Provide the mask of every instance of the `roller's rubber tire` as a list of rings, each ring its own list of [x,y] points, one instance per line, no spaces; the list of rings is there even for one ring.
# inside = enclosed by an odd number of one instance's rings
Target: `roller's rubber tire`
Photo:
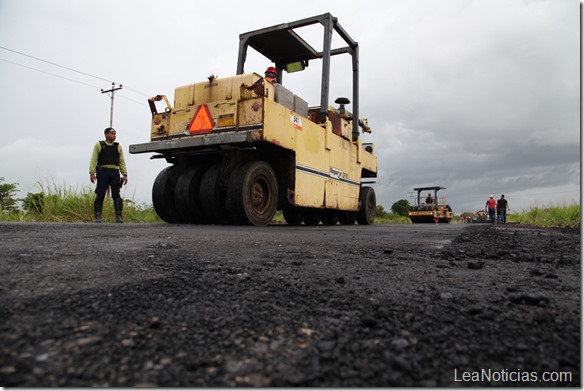
[[[362,225],[370,225],[374,223],[376,210],[376,197],[375,192],[373,188],[366,186],[361,187],[359,199],[360,201],[360,208],[357,214],[357,222]]]
[[[205,172],[205,167],[201,165],[196,165],[181,174],[176,182],[175,191],[175,203],[177,210],[181,211],[181,214],[185,222],[195,224],[205,223],[206,221],[201,205],[199,196],[200,192],[200,187],[202,178]]]
[[[270,165],[263,161],[255,161],[251,162],[247,162],[235,169],[230,176],[227,188],[227,203],[230,216],[235,224],[260,226],[264,226],[272,222],[277,209],[278,197],[278,191],[277,178],[274,171]]]
[[[356,215],[354,212],[344,211],[338,211],[337,214],[339,222],[342,225],[354,225],[356,221]]]
[[[335,210],[325,210],[320,212],[320,219],[323,225],[336,225],[338,222],[338,218],[337,211]]]
[[[289,205],[283,209],[283,216],[288,225],[298,226],[302,224],[302,216],[298,208],[291,205]]]
[[[319,224],[320,222],[320,214],[318,209],[306,208],[302,208],[301,213],[302,219],[305,225],[310,226],[315,226]]]
[[[206,221],[212,224],[224,224],[227,222],[228,214],[225,208],[225,193],[220,185],[220,178],[222,163],[216,163],[208,168],[202,176],[199,194],[199,198],[204,217]]]
[[[162,170],[155,179],[152,190],[152,196],[153,206],[158,216],[164,221],[168,223],[181,223],[182,221],[181,216],[175,205],[175,170],[174,166],[169,166]]]

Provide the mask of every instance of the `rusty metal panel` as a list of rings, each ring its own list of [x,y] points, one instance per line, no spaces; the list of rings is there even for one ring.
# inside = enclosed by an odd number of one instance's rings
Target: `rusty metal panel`
[[[239,101],[237,107],[237,128],[252,125],[256,125],[263,124],[264,114],[264,98],[258,98],[253,98],[246,100]]]

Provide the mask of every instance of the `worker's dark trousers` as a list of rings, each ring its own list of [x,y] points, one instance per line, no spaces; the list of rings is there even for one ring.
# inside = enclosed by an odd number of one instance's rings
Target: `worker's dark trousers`
[[[116,214],[116,220],[121,220],[121,215],[123,203],[120,196],[121,178],[118,170],[99,169],[96,173],[97,180],[97,184],[95,192],[96,194],[96,198],[94,202],[94,209],[96,221],[101,220],[101,216],[103,204],[108,187],[111,187],[111,195],[114,202],[114,206]]]
[[[488,208],[489,216],[492,224],[493,222],[493,225],[496,221],[496,209],[494,208]]]
[[[506,222],[506,209],[498,209],[498,223],[503,224],[507,223]]]

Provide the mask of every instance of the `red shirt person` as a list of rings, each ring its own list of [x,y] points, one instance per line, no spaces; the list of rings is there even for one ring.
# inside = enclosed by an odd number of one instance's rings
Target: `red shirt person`
[[[496,215],[496,205],[497,203],[493,195],[490,195],[490,198],[487,200],[485,206],[487,210],[488,208],[489,217],[491,221],[491,223],[495,223]]]

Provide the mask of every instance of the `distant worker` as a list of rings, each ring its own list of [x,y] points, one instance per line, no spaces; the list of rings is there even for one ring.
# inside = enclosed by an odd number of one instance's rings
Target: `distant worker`
[[[267,68],[265,72],[265,80],[266,80],[272,83],[278,83],[277,78],[277,72],[276,68],[270,66],[270,67]]]
[[[493,195],[490,195],[490,198],[487,200],[485,206],[487,210],[488,208],[489,217],[492,223],[494,224],[496,220],[496,207],[497,203]]]
[[[116,141],[116,132],[114,128],[109,127],[104,130],[105,141],[98,141],[94,146],[89,168],[91,184],[97,182],[96,191],[95,189],[96,197],[94,204],[95,223],[102,223],[102,208],[108,187],[111,187],[111,195],[114,202],[114,206],[116,218],[116,223],[123,223],[122,213],[123,201],[120,195],[120,189],[123,184],[127,184],[128,180],[127,175],[127,170],[122,148]],[[124,177],[120,178],[120,172]]]
[[[429,193],[426,199],[426,203],[428,204],[432,204],[434,201],[432,196],[431,193]]]
[[[497,201],[497,211],[498,223],[501,224],[506,224],[506,216],[507,210],[510,210],[508,202],[505,198],[506,197],[502,194],[500,199],[498,200]]]

